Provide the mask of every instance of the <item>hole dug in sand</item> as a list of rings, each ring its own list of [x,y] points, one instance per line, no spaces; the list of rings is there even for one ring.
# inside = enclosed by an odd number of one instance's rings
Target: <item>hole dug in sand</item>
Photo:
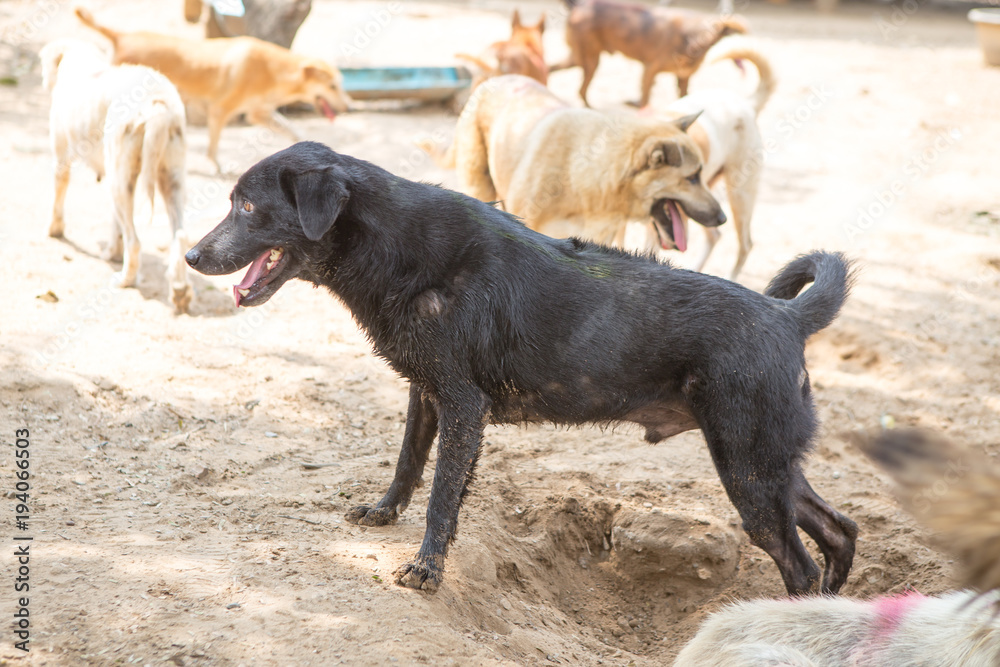
[[[613,505],[597,497],[550,496],[544,501],[531,503],[520,497],[508,507],[530,507],[522,512],[482,513],[479,521],[500,521],[494,528],[479,524],[476,539],[460,537],[451,552],[446,589],[463,599],[478,599],[482,605],[472,605],[466,613],[479,632],[497,633],[515,654],[522,650],[530,655],[529,637],[556,636],[570,644],[572,637],[582,636],[599,655],[621,649],[637,655],[655,656],[672,645],[680,626],[698,621],[691,613],[735,580],[740,558],[741,533],[725,521],[711,515],[675,509],[663,511]]]

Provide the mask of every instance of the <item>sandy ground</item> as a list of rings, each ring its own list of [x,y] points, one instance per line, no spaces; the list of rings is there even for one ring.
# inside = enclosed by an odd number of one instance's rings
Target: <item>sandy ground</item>
[[[33,4],[14,0],[0,5],[6,72],[19,76],[19,85],[0,87],[0,220],[5,308],[0,323],[0,413],[3,425],[0,664],[353,665],[660,665],[668,663],[706,615],[729,599],[783,594],[776,567],[741,532],[697,431],[650,448],[635,429],[489,428],[474,490],[466,501],[442,589],[434,596],[396,587],[390,574],[416,550],[423,534],[426,485],[396,526],[369,530],[342,521],[346,508],[378,499],[391,479],[404,419],[407,387],[374,357],[342,305],[303,283],[287,284],[265,307],[238,312],[231,306],[230,278],[193,277],[197,295],[191,315],[173,317],[162,277],[168,233],[161,207],[152,226],[140,227],[143,266],[137,290],[105,287],[115,267],[98,258],[109,220],[109,196],[84,167],[74,169],[63,242],[46,237],[52,193],[46,94],[29,56],[52,36],[83,35],[65,2]],[[996,456],[1000,407],[1000,195],[995,151],[1000,142],[1000,69],[984,67],[964,14],[926,8],[893,16],[890,8],[848,4],[834,17],[818,17],[810,5],[754,5],[745,10],[782,81],[759,121],[770,148],[753,230],[755,245],[742,280],[757,290],[792,256],[813,248],[844,250],[862,267],[857,287],[839,320],[808,343],[807,355],[823,427],[807,472],[818,492],[861,525],[857,556],[845,594],[864,596],[912,588],[931,594],[950,588],[951,562],[895,503],[890,483],[853,446],[852,435],[888,421],[932,427]],[[504,36],[511,4],[318,2],[296,40],[296,49],[354,65],[442,64]],[[351,113],[334,122],[305,115],[293,120],[307,137],[413,177],[455,186],[455,175],[435,168],[412,144],[428,136],[449,141],[455,118],[439,108]],[[188,228],[197,239],[222,218],[235,174],[289,142],[256,128],[232,126],[223,133],[220,155],[234,175],[216,179],[205,156],[205,129],[190,130]],[[97,17],[117,26],[196,34],[173,4],[98,2],[91,5]],[[30,654],[13,648],[14,534],[31,536]],[[612,108],[638,94],[639,65],[606,56],[591,92],[595,105]],[[32,481],[29,531],[14,530],[14,432],[30,429]],[[547,11],[549,61],[563,57],[561,5],[549,2],[521,5],[527,21]],[[754,85],[726,63],[699,72],[691,87]],[[736,253],[733,233],[726,230],[707,270],[726,276]],[[579,70],[554,74],[551,87],[574,101]],[[672,78],[664,75],[655,90],[654,105],[673,99]],[[374,20],[368,42],[358,36]]]

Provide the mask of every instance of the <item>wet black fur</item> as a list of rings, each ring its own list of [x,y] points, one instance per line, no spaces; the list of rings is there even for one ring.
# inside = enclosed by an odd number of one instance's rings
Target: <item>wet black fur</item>
[[[832,322],[848,293],[850,266],[842,255],[817,252],[797,258],[777,275],[763,296],[727,280],[674,268],[657,261],[577,240],[555,240],[530,230],[512,216],[482,202],[439,187],[407,181],[366,162],[337,153],[318,143],[299,143],[260,162],[245,173],[234,188],[232,213],[188,254],[189,263],[204,274],[232,273],[273,247],[284,248],[287,265],[262,294],[251,294],[247,306],[262,303],[292,276],[327,287],[349,308],[377,351],[411,385],[407,424],[394,480],[381,502],[352,509],[347,518],[364,526],[393,523],[419,483],[434,436],[439,435],[439,454],[428,508],[426,536],[416,558],[397,572],[400,584],[433,590],[440,582],[447,546],[455,535],[460,504],[474,471],[485,424],[548,421],[563,424],[637,422],[652,443],[693,427],[702,429],[726,492],[739,511],[750,539],[774,557],[789,593],[836,592],[845,581],[853,560],[856,526],[813,493],[800,468],[817,427],[803,356],[805,338]],[[827,560],[823,579],[797,536],[796,524],[816,541]],[[253,212],[244,211],[242,201],[252,202]]]

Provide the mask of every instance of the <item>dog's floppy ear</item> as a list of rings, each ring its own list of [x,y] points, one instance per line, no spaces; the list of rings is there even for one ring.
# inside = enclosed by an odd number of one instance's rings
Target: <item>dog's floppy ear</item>
[[[703,111],[699,111],[674,120],[673,122],[681,131],[686,132],[688,129],[698,118]]]
[[[307,79],[312,79],[327,82],[333,79],[332,73],[321,65],[316,63],[302,65],[303,76]]]
[[[280,174],[279,179],[283,189],[297,210],[301,226],[307,238],[312,241],[319,241],[332,227],[348,201],[350,194],[345,182],[345,176],[341,170],[334,166],[306,171],[298,171],[286,170]]]
[[[680,167],[684,161],[680,147],[674,142],[665,142],[655,146],[651,152],[646,165],[651,169],[657,169],[666,166],[675,167]]]

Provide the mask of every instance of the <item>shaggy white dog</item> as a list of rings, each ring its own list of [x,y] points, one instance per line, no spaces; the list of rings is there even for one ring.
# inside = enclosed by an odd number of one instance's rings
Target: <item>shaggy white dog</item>
[[[160,73],[142,66],[110,66],[108,57],[90,43],[74,40],[59,40],[46,45],[40,53],[45,87],[51,92],[50,137],[55,159],[55,196],[49,236],[60,237],[64,234],[64,205],[72,161],[82,160],[96,172],[99,180],[107,176],[113,203],[113,228],[106,259],[123,261],[122,271],[115,273],[111,283],[121,287],[135,286],[139,267],[140,245],[136,234],[133,213],[136,188],[149,197],[151,211],[154,186],[158,186],[167,209],[173,235],[167,265],[167,281],[176,311],[186,312],[193,294],[183,257],[187,245],[183,230],[185,155],[185,109],[174,86]]]

